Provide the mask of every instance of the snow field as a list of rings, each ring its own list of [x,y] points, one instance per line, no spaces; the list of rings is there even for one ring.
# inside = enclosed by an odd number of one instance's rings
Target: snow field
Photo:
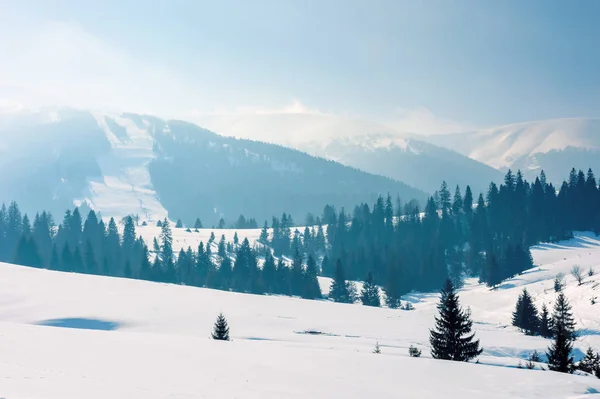
[[[0,396],[12,399],[49,398],[53,399],[88,398],[321,398],[407,397],[432,398],[600,398],[600,380],[592,377],[561,374],[547,371],[516,369],[517,363],[535,349],[543,353],[550,341],[539,337],[527,337],[510,325],[510,315],[521,289],[526,286],[538,304],[554,301],[553,279],[558,272],[566,273],[566,288],[581,334],[575,348],[584,352],[589,344],[600,350],[600,304],[591,305],[588,297],[599,291],[600,273],[579,286],[568,273],[573,264],[579,264],[586,272],[589,266],[600,266],[600,240],[583,232],[572,240],[555,245],[540,245],[532,250],[537,267],[493,290],[469,281],[460,292],[461,304],[472,308],[475,331],[484,349],[479,365],[431,360],[428,348],[428,331],[433,325],[437,294],[413,294],[403,298],[414,303],[414,312],[275,296],[260,296],[133,280],[73,274],[0,264]],[[208,338],[216,315],[222,311],[230,322],[232,342],[214,342]],[[210,228],[186,236],[173,229],[174,235],[193,247],[192,239],[210,235]],[[422,358],[409,358],[407,351],[411,344],[423,349]],[[371,353],[377,340],[381,345],[382,355]],[[145,236],[158,228],[146,227],[137,230]],[[246,234],[254,231],[238,230],[240,241]],[[321,279],[322,286],[328,286],[328,279]]]

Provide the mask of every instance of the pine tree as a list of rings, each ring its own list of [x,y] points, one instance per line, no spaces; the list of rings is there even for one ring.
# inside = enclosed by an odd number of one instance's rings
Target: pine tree
[[[195,222],[194,227],[196,229],[202,229],[203,227],[202,223],[200,219],[201,218],[197,218]]]
[[[307,260],[306,269],[303,276],[303,290],[302,297],[308,299],[317,299],[322,297],[321,291],[317,276],[318,275],[316,262],[313,256],[309,255]]]
[[[143,245],[142,249],[140,270],[139,273],[139,278],[145,280],[152,280],[152,266],[150,262],[148,246]]]
[[[85,244],[84,255],[84,272],[91,274],[98,274],[99,272],[93,248],[90,240],[88,239]]]
[[[233,240],[235,245],[238,245],[239,244],[239,240],[238,236],[237,231],[234,234],[234,236]]]
[[[458,297],[450,280],[448,279],[444,288],[442,288],[440,302],[438,305],[439,317],[435,317],[436,324],[434,330],[430,330],[430,340],[432,357],[438,359],[461,361],[468,361],[480,355],[482,351],[479,347],[479,340],[474,340],[474,333],[471,335],[472,323],[469,310],[463,310],[460,306]]]
[[[366,306],[372,306],[377,307],[381,306],[379,288],[375,285],[372,273],[369,271],[367,277],[364,283],[360,298],[362,303]]]
[[[268,224],[266,220],[265,221],[258,241],[264,245],[267,245],[269,241],[268,228]]]
[[[56,244],[53,244],[50,265],[50,270],[60,270],[60,260],[57,249]]]
[[[181,220],[182,219],[178,219],[176,223],[175,229],[176,228],[183,228],[183,224]]]
[[[226,255],[226,246],[225,235],[222,235],[222,236],[218,245],[218,255],[222,258],[224,258]]]
[[[572,355],[573,343],[575,339],[575,325],[571,311],[571,307],[562,291],[558,296],[557,301],[555,304],[553,313],[554,341],[548,349],[547,356],[550,370],[566,373],[571,373],[574,369],[574,360]]]
[[[386,284],[384,288],[385,294],[385,302],[387,306],[392,309],[396,309],[400,306],[401,302],[401,296],[405,293],[402,288],[401,273],[399,266],[391,263],[388,268]]]
[[[296,249],[292,264],[291,273],[291,283],[292,295],[302,296],[303,292],[303,264],[303,258],[298,249]]]
[[[588,347],[585,357],[577,364],[577,369],[585,372],[590,374],[594,374],[600,367],[600,353],[595,353],[591,347]]]
[[[265,260],[263,266],[263,278],[265,285],[265,289],[267,293],[276,293],[276,269],[275,260],[270,249],[267,248],[265,255]]]
[[[553,334],[552,329],[553,331],[552,321],[549,316],[549,312],[547,306],[543,303],[542,307],[539,320],[539,327],[538,332],[542,337],[547,338],[551,338]]]
[[[524,331],[527,335],[531,335],[539,330],[539,321],[536,308],[531,297],[525,287],[518,299],[515,310],[512,315],[512,325],[517,327]]]
[[[333,299],[335,302],[346,303],[353,303],[346,281],[345,274],[340,258],[336,263],[335,273],[334,278],[331,284],[330,289],[329,298]]]
[[[221,312],[218,316],[213,328],[212,338],[215,340],[221,340],[228,341],[230,340],[229,333],[229,329],[227,321],[224,315]]]

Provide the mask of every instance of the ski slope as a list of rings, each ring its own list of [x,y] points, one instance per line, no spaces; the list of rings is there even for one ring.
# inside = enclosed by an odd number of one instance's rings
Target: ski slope
[[[12,399],[48,398],[52,399],[89,398],[332,398],[397,397],[442,398],[600,398],[600,380],[589,376],[567,375],[547,371],[518,369],[517,364],[533,350],[544,351],[549,341],[539,337],[527,337],[510,326],[510,313],[522,288],[527,287],[539,304],[554,301],[553,278],[559,272],[567,273],[565,291],[573,305],[581,336],[576,344],[577,356],[590,345],[600,350],[600,304],[591,305],[589,297],[599,292],[600,272],[579,287],[568,273],[573,264],[600,269],[600,239],[581,232],[572,240],[554,245],[540,245],[533,250],[535,268],[493,290],[469,281],[460,293],[462,304],[472,309],[476,334],[484,349],[479,364],[431,360],[428,348],[428,330],[433,324],[437,295],[416,293],[403,298],[414,303],[414,312],[274,296],[259,296],[141,281],[63,273],[0,263],[0,396]],[[212,323],[221,310],[230,322],[232,342],[217,342],[209,339]],[[411,344],[423,349],[423,356],[417,359],[408,357],[407,349]],[[378,340],[383,353],[377,356],[371,352]]]

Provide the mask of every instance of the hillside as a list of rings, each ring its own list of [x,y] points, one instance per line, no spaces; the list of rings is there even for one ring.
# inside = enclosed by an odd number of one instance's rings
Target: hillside
[[[592,377],[515,368],[533,350],[543,351],[549,343],[547,339],[525,336],[510,325],[510,312],[522,287],[527,287],[539,305],[553,300],[552,280],[557,272],[566,272],[575,262],[585,268],[600,265],[600,240],[587,234],[577,234],[575,239],[554,245],[539,245],[532,250],[537,267],[491,291],[471,280],[460,293],[462,304],[472,308],[475,331],[485,350],[478,364],[431,360],[428,348],[428,329],[432,326],[437,296],[433,294],[414,294],[404,298],[414,303],[415,311],[394,310],[273,296],[257,296],[173,285],[40,270],[5,264],[0,264],[0,327],[2,331],[0,369],[4,377],[1,394],[9,398],[42,397],[52,399],[124,397],[297,398],[330,398],[342,394],[347,398],[396,397],[400,392],[408,397],[443,398],[592,398],[600,396],[600,380]],[[580,287],[568,276],[566,292],[573,306],[581,337],[576,344],[576,357],[588,346],[600,347],[598,312],[588,299],[598,291],[599,274]],[[230,321],[233,342],[216,342],[208,339],[213,320],[219,311],[223,311]],[[423,358],[408,358],[407,348],[412,344],[423,349]],[[382,349],[381,356],[371,353],[377,339]]]
[[[555,182],[565,177],[563,172],[572,168],[587,170],[590,166],[595,170],[600,170],[600,119],[568,118],[513,124],[471,132],[455,134],[430,136],[425,139],[436,145],[442,146],[459,152],[471,158],[500,170],[513,169],[521,169],[528,178],[538,173],[541,169],[545,171],[549,180]]]
[[[332,204],[339,208],[352,206],[363,201],[372,203],[378,194],[399,194],[402,198],[423,200],[426,194],[397,181],[364,172],[276,145],[224,137],[186,122],[162,120],[151,116],[97,113],[67,109],[49,109],[40,111],[11,114],[0,118],[0,172],[3,176],[0,182],[1,201],[16,200],[25,211],[33,212],[43,208],[60,215],[74,204],[86,203],[105,217],[138,214],[142,220],[156,221],[167,216],[174,220],[181,218],[190,225],[199,216],[206,225],[216,225],[221,217],[231,224],[241,214],[261,221],[288,211],[301,221],[309,211],[319,215],[325,204]]]
[[[455,151],[439,147],[426,142],[419,136],[397,131],[385,125],[365,120],[330,115],[304,113],[298,114],[224,115],[217,115],[198,118],[194,121],[221,134],[242,138],[256,138],[302,150],[310,154],[339,162],[346,165],[401,181],[429,193],[438,190],[443,179],[453,188],[457,184],[464,188],[469,183],[476,192],[487,189],[490,181],[501,181],[502,177],[501,173],[491,167],[460,154]]]

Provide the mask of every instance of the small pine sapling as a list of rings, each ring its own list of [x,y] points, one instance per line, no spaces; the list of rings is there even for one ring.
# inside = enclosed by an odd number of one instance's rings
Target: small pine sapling
[[[378,342],[377,340],[373,351],[374,354],[381,354],[381,349],[379,344],[379,340]]]
[[[229,333],[229,329],[227,321],[224,315],[221,312],[218,316],[213,328],[212,338],[215,340],[221,340],[228,341],[230,340]]]
[[[564,286],[564,274],[562,273],[560,273],[555,277],[554,282],[554,288],[555,292],[561,292]]]
[[[415,347],[416,346],[411,345],[409,348],[409,353],[410,357],[420,357],[422,352],[422,351]]]

